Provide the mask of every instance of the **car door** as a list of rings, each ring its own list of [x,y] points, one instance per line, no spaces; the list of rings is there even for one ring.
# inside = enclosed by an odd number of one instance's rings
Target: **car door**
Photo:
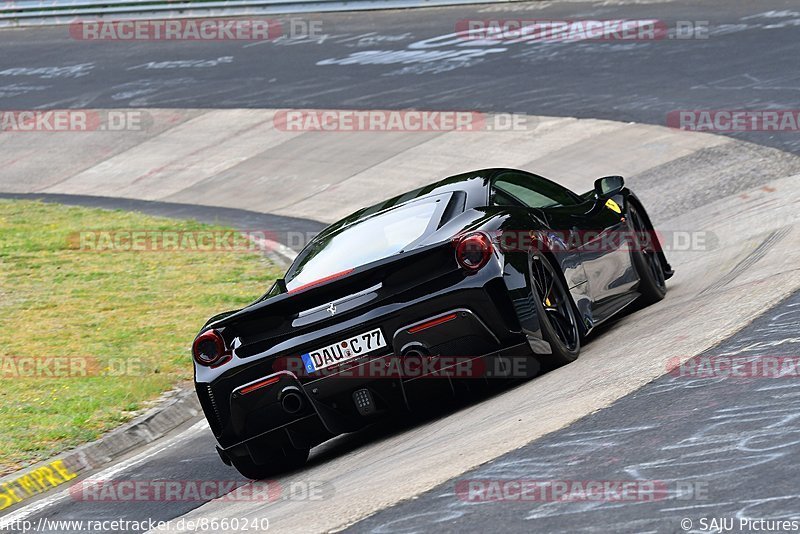
[[[572,229],[572,233],[579,241],[578,247],[588,281],[588,292],[593,302],[592,308],[593,322],[600,322],[618,310],[624,301],[632,299],[632,290],[638,280],[630,252],[630,236],[626,222],[618,204],[612,200],[608,202],[599,202],[593,197],[573,206],[557,206],[544,210],[550,224]]]
[[[587,279],[582,263],[582,259],[579,248],[580,243],[573,229],[559,216],[551,217],[547,215],[550,209],[557,207],[569,210],[581,202],[580,198],[566,188],[537,175],[518,171],[507,171],[498,175],[493,181],[495,203],[505,203],[521,205],[528,209],[532,219],[532,228],[535,221],[543,221],[548,227],[545,238],[563,273],[569,289],[577,301],[583,299],[583,291],[577,288],[586,284]],[[524,232],[530,229],[514,229],[519,232]]]

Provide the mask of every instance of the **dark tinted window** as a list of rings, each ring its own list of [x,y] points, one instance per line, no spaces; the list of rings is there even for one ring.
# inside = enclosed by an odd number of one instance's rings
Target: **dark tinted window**
[[[545,208],[569,205],[573,205],[577,202],[573,194],[563,187],[555,183],[538,176],[520,173],[506,173],[496,178],[493,184],[493,202],[497,205],[516,205],[520,203],[531,208]]]

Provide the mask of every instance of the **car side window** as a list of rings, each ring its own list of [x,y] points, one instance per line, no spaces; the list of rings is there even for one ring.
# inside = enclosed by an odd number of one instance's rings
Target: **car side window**
[[[519,173],[505,173],[496,178],[492,188],[494,205],[522,205],[532,208],[546,208],[578,204],[575,198],[566,188],[536,175]]]

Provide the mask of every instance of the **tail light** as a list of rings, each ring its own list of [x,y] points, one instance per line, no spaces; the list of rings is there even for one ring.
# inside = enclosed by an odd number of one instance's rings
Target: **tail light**
[[[222,362],[230,356],[225,346],[225,342],[219,333],[215,330],[208,330],[197,337],[194,342],[192,348],[193,357],[198,364],[205,366],[214,366]]]
[[[469,273],[476,272],[487,264],[492,254],[492,246],[488,236],[479,232],[463,235],[456,241],[456,258],[460,266]]]

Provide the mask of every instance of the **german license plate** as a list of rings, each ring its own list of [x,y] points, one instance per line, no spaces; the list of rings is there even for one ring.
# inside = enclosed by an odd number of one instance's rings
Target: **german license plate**
[[[300,355],[307,372],[312,373],[365,355],[386,346],[386,342],[380,329],[378,328],[346,339],[322,348]]]

